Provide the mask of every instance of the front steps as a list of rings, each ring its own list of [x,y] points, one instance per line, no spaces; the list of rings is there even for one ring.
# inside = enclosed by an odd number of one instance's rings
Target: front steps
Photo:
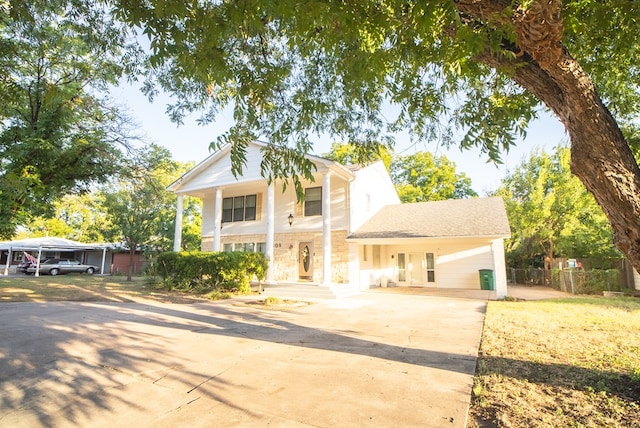
[[[325,286],[314,283],[279,283],[275,284],[262,285],[262,296],[267,297],[274,297],[282,299],[289,299],[307,301],[338,299],[358,294],[358,287],[347,284],[333,284],[330,286]]]

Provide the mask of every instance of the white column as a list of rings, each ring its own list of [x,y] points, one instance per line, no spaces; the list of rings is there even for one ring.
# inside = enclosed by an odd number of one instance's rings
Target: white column
[[[5,269],[4,270],[4,276],[8,276],[9,272],[9,270],[12,258],[12,248],[10,247],[8,251]]]
[[[106,257],[106,247],[103,247],[102,259],[101,264],[101,274],[104,274],[104,270]]]
[[[322,199],[322,223],[323,245],[323,285],[331,285],[331,257],[332,253],[331,242],[331,203],[331,189],[330,184],[331,172],[327,171],[323,176]]]
[[[222,204],[223,200],[222,195],[222,189],[218,186],[215,193],[214,210],[214,223],[213,246],[213,251],[216,252],[221,251],[221,236],[222,214]]]
[[[274,248],[275,226],[275,200],[274,183],[273,181],[268,185],[267,192],[266,233],[266,251],[265,256],[268,261],[268,268],[266,278],[266,283],[273,283],[274,271]]]
[[[504,243],[503,239],[497,239],[491,242],[491,247],[493,256],[494,274],[496,297],[498,299],[506,297],[508,293],[507,285],[506,268],[504,247]]]
[[[181,251],[182,241],[181,237],[182,230],[183,208],[183,195],[179,194],[177,196],[176,215],[174,237],[174,244],[173,251],[177,252]]]
[[[41,245],[38,249],[38,253],[36,266],[36,270],[34,276],[38,277],[40,276],[39,274],[40,266],[41,266],[40,262],[42,254],[42,249]]]

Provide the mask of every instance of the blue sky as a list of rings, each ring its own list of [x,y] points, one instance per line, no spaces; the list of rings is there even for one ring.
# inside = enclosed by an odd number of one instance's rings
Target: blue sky
[[[183,162],[200,162],[209,155],[209,142],[213,141],[230,126],[231,118],[223,114],[216,123],[203,126],[196,124],[195,119],[187,119],[184,124],[179,126],[171,122],[165,113],[168,96],[159,96],[152,105],[137,88],[129,85],[122,85],[111,92],[116,101],[127,106],[130,115],[140,126],[141,133],[146,136],[148,142],[156,143],[170,150],[175,160]],[[471,178],[473,187],[481,196],[497,188],[509,169],[513,169],[535,148],[541,148],[550,151],[556,146],[568,139],[561,123],[554,117],[544,112],[529,128],[526,139],[521,141],[507,153],[503,155],[503,164],[498,166],[487,162],[487,158],[475,149],[462,152],[456,147],[447,150],[434,142],[419,143],[412,147],[408,147],[410,143],[399,138],[396,139],[396,152],[407,154],[417,151],[429,151],[437,155],[444,155],[450,160],[456,163],[457,170],[465,173]],[[331,140],[319,142],[315,149],[315,154],[319,155],[330,150]]]

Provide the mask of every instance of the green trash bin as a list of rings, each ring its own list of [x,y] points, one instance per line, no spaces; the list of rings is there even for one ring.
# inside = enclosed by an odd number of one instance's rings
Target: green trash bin
[[[480,269],[479,272],[480,281],[481,289],[484,290],[494,290],[494,279],[493,270],[489,269]]]

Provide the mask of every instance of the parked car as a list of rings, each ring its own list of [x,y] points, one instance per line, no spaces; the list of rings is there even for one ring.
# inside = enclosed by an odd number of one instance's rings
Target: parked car
[[[94,273],[98,268],[97,266],[82,264],[78,261],[73,259],[50,259],[40,263],[39,274],[45,274],[54,275],[70,273],[86,273],[90,275]],[[34,274],[36,271],[36,265],[32,264],[26,270],[26,275]]]

